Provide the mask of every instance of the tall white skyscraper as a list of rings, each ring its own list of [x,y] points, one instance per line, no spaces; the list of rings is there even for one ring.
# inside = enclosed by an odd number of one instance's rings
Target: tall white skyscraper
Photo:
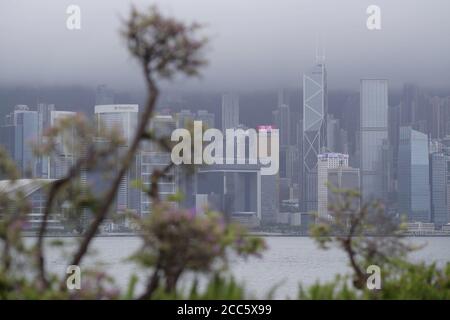
[[[222,130],[225,132],[226,129],[236,128],[239,124],[239,96],[235,94],[231,93],[227,93],[222,95]]]
[[[385,178],[386,170],[384,170],[385,163],[383,153],[383,147],[386,143],[388,138],[388,81],[385,79],[362,79],[360,83],[360,131],[361,137],[360,141],[361,159],[361,178],[362,198],[366,201],[373,199],[385,199],[387,188],[384,184],[386,180]]]

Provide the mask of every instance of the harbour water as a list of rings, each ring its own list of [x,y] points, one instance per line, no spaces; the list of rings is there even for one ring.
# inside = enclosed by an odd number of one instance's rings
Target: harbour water
[[[253,258],[246,260],[235,257],[230,258],[230,272],[237,280],[245,285],[248,293],[256,298],[264,298],[270,290],[276,286],[275,297],[279,299],[288,297],[295,298],[297,294],[300,283],[307,286],[317,281],[325,281],[332,280],[336,275],[349,272],[346,258],[342,251],[336,248],[325,250],[319,249],[313,239],[306,237],[265,237],[268,248],[263,254],[261,258]],[[132,273],[136,273],[140,278],[144,278],[145,273],[126,259],[139,248],[140,242],[139,237],[98,237],[93,242],[92,253],[86,260],[82,268],[98,266],[103,270],[115,278],[118,285],[125,287]],[[409,259],[416,261],[435,262],[440,266],[450,261],[450,237],[418,237],[405,240],[417,245],[426,244],[424,248],[413,253]],[[49,270],[63,274],[69,260],[67,256],[74,247],[69,244],[77,242],[77,238],[64,238],[63,241],[69,242],[63,253],[61,248],[47,246],[46,255]],[[27,241],[31,242],[34,238],[28,238]],[[191,280],[185,279],[186,284]]]

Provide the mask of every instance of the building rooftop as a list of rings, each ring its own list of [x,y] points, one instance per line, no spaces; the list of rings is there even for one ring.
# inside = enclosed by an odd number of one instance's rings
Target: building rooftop
[[[113,113],[132,112],[138,112],[139,108],[137,104],[111,104],[109,105],[96,105],[95,108],[95,113]]]

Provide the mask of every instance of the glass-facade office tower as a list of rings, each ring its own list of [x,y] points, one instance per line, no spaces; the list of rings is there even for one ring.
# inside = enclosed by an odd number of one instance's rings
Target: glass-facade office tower
[[[223,94],[222,99],[222,129],[225,134],[225,130],[235,128],[239,125],[239,96],[231,93],[226,93],[228,94]]]
[[[398,190],[399,210],[400,214],[406,214],[409,222],[430,222],[430,190],[429,167],[428,139],[427,135],[421,132],[414,130],[409,126],[400,128],[399,152],[398,159],[399,163],[398,168]]]
[[[327,75],[324,63],[317,63],[310,72],[303,74],[303,117],[302,140],[302,166],[303,170],[301,179],[302,181],[302,193],[301,198],[303,211],[307,212],[317,210],[317,165],[318,155],[326,146],[326,132],[327,126],[326,122],[327,116]]]
[[[2,127],[0,139],[1,143],[15,161],[20,172],[23,178],[32,178],[36,177],[37,171],[37,159],[33,151],[32,143],[38,143],[38,113],[35,111],[30,111],[28,107],[24,105],[16,105],[14,112],[6,117],[6,125]]]
[[[431,207],[432,223],[433,221],[438,229],[449,222],[449,215],[447,205],[447,166],[449,162],[450,157],[442,153],[436,153],[438,152],[430,154],[430,175],[431,197]]]
[[[384,79],[362,79],[360,83],[360,131],[361,137],[360,141],[361,159],[360,167],[361,173],[361,188],[363,201],[374,200],[372,199],[382,200],[386,199],[387,186],[385,185],[387,180],[385,176],[387,173],[385,159],[385,147],[388,142],[388,82]]]

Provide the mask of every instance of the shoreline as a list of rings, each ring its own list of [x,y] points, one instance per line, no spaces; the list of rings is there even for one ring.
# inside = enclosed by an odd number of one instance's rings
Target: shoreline
[[[306,237],[310,238],[310,235],[305,235],[285,233],[258,232],[250,232],[248,236],[273,237]],[[106,233],[104,234],[99,234],[95,236],[96,238],[118,237],[139,237],[139,233]],[[400,237],[416,238],[431,237],[450,237],[450,234],[405,234]],[[50,238],[77,238],[82,237],[82,235],[66,234],[47,234],[43,237]],[[31,237],[29,238],[37,237],[37,233],[23,233],[22,236],[25,237]]]

